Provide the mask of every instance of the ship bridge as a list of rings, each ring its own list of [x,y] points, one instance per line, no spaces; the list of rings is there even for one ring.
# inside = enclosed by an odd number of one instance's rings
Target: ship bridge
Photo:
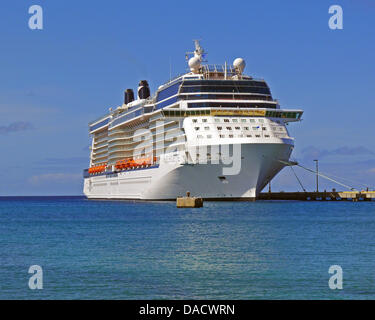
[[[238,80],[228,79],[204,79],[203,77],[194,79],[182,76],[169,84],[161,88],[157,93],[155,101],[155,110],[170,106],[180,101],[193,101],[187,104],[189,108],[201,107],[199,104],[205,103],[204,107],[228,107],[267,108],[276,109],[278,106],[278,102],[272,98],[270,89],[264,80],[258,80],[250,78]]]

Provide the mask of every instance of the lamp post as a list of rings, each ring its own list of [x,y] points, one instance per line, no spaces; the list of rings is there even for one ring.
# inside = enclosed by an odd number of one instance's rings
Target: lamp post
[[[318,194],[319,190],[319,181],[318,176],[319,178],[319,174],[318,171],[319,173],[318,164],[318,160],[316,159],[317,160],[312,160],[316,162],[316,191]]]

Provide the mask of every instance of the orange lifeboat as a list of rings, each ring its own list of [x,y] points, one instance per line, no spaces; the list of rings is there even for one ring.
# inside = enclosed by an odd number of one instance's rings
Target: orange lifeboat
[[[107,163],[103,163],[105,164],[96,165],[94,166],[89,168],[88,171],[89,174],[92,174],[104,172],[107,166]]]
[[[123,159],[122,168],[124,169],[128,169],[129,167],[129,159],[125,159],[124,161]]]
[[[120,168],[120,161],[117,161],[115,165],[115,169],[119,170]]]
[[[136,165],[136,161],[135,163],[134,159],[130,159],[129,162],[129,167],[133,169]]]
[[[141,166],[143,162],[143,160],[144,159],[140,158],[136,160],[135,161],[135,166]]]
[[[120,160],[116,162],[115,168],[119,170],[122,170],[127,168],[127,164],[128,160],[126,159],[122,160]]]
[[[152,164],[152,157],[142,157],[144,158],[132,159],[134,158],[129,158],[122,160],[117,161],[115,165],[115,168],[118,170],[130,169],[134,169],[138,168],[142,166],[148,166]],[[154,161],[156,161],[156,157],[155,156]],[[105,170],[105,166],[104,169],[102,170]]]
[[[151,164],[151,158],[147,157],[149,158],[144,158],[143,161],[144,159],[143,164],[143,165],[147,166]]]

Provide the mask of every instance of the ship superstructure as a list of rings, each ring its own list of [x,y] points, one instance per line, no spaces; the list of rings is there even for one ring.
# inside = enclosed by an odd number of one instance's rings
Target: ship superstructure
[[[194,54],[188,61],[190,71],[171,80],[159,87],[155,94],[151,95],[147,81],[143,80],[139,83],[136,100],[131,89],[125,90],[124,103],[97,120],[90,123],[89,128],[92,139],[89,169],[84,170],[84,193],[88,198],[105,199],[129,199],[170,200],[182,195],[189,191],[206,199],[255,199],[257,195],[286,164],[294,147],[294,139],[290,137],[286,125],[290,122],[300,121],[303,111],[298,109],[281,109],[277,100],[273,99],[271,92],[266,82],[243,74],[245,63],[241,58],[234,59],[233,65],[202,65],[204,51],[196,40]]]

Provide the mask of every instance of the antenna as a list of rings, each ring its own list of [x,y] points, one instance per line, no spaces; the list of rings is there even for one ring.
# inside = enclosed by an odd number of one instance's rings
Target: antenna
[[[200,45],[200,40],[194,40],[195,45],[195,49],[194,54],[197,55],[202,56],[202,55],[204,52],[203,48]]]
[[[198,58],[201,62],[207,62],[206,60],[202,60],[204,59],[206,54],[207,54],[201,46],[200,43],[201,40],[196,39],[194,40],[195,48],[194,52],[186,52],[185,58],[187,59],[185,60],[189,60],[189,55],[193,55],[193,56]]]

